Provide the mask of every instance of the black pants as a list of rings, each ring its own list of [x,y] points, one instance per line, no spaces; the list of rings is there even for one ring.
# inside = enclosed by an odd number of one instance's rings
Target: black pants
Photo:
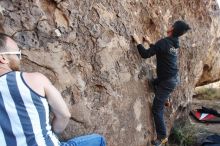
[[[166,128],[164,120],[164,105],[170,94],[175,88],[179,82],[177,77],[175,76],[176,77],[172,77],[166,80],[160,81],[158,79],[154,80],[153,84],[155,85],[155,97],[153,102],[153,106],[152,110],[153,110],[154,121],[156,129],[157,137],[160,139],[162,139],[166,137]]]

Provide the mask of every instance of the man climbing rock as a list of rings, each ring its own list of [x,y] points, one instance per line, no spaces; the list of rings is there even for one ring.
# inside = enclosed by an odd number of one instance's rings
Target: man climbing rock
[[[153,86],[155,90],[155,97],[153,103],[152,111],[154,116],[154,121],[156,129],[157,137],[157,139],[152,141],[152,144],[156,146],[160,146],[168,141],[167,136],[166,130],[166,126],[164,120],[164,105],[168,98],[170,94],[175,88],[178,83],[178,59],[179,41],[179,37],[186,33],[190,28],[188,24],[187,24],[183,21],[176,21],[167,31],[167,37],[159,40],[159,41],[154,44],[150,44],[150,41],[148,37],[145,37],[145,39],[148,43],[150,47],[148,48],[150,49],[145,49],[140,40],[136,34],[135,33],[133,37],[135,41],[138,45],[137,44],[138,51],[142,58],[149,58],[152,56],[156,55],[157,63],[157,77],[156,79],[152,81]]]
[[[34,73],[20,72],[20,67],[21,51],[18,47],[16,43],[8,36],[4,34],[0,33],[0,114],[0,145],[3,146],[105,146],[105,141],[103,137],[97,134],[93,134],[79,137],[70,140],[66,142],[60,142],[57,137],[56,134],[63,132],[69,121],[70,116],[71,116],[67,106],[58,90],[54,87],[47,77],[40,73]],[[54,116],[51,125],[49,119],[49,113],[50,109]]]

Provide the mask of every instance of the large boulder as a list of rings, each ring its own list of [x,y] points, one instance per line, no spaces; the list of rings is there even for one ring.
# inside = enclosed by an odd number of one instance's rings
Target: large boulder
[[[194,87],[200,85],[215,81],[220,79],[220,57],[219,48],[220,38],[219,10],[217,5],[214,0],[195,0],[191,1],[187,0],[100,0],[24,0],[20,1],[16,0],[0,0],[0,30],[12,36],[18,43],[22,49],[23,57],[22,65],[24,70],[41,72],[48,76],[62,94],[71,112],[72,116],[71,121],[62,136],[63,140],[76,136],[93,132],[103,134],[106,138],[108,146],[140,146],[148,144],[155,135],[151,110],[152,101],[154,96],[147,83],[147,79],[152,78],[155,74],[155,58],[144,60],[140,57],[131,36],[134,32],[141,37],[147,35],[155,42],[160,38],[165,36],[167,27],[176,20],[185,19],[190,25],[192,30],[180,39],[181,44],[180,53],[180,73],[181,83],[172,95],[173,107],[166,110],[166,120],[169,130],[172,125],[175,118],[179,113],[179,107],[184,107],[191,101]]]

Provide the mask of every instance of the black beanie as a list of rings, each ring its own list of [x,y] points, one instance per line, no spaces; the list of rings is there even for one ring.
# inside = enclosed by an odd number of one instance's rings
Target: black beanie
[[[183,21],[176,21],[173,25],[173,36],[175,37],[179,37],[186,33],[187,31],[191,29],[188,24],[187,24]]]

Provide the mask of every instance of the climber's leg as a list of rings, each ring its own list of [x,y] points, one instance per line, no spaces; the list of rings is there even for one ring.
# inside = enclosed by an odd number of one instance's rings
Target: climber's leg
[[[164,105],[170,94],[174,89],[176,86],[178,82],[176,78],[177,77],[174,77],[167,80],[163,81],[162,81],[158,84],[157,89],[155,93],[155,98],[154,98],[152,111],[153,111],[155,125],[156,129],[157,137],[158,139],[162,139],[166,138],[166,127],[164,121]]]

